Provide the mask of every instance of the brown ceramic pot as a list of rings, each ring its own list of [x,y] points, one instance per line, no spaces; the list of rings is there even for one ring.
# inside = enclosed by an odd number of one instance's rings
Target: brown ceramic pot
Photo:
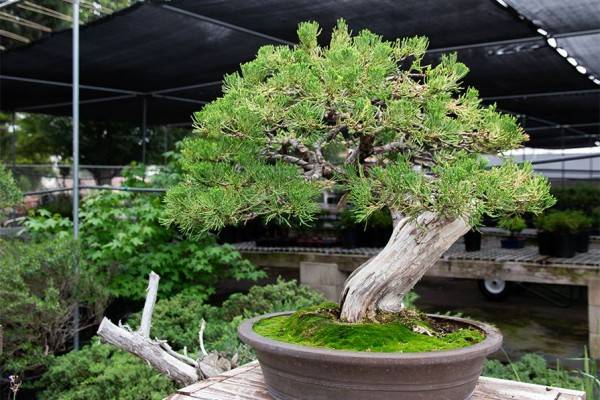
[[[241,340],[255,349],[261,366],[266,384],[271,395],[278,400],[464,400],[469,398],[474,390],[486,357],[500,348],[503,338],[497,329],[487,324],[461,318],[429,315],[433,318],[449,320],[481,329],[487,335],[483,341],[472,346],[454,350],[413,353],[376,353],[333,350],[289,344],[263,337],[254,332],[253,325],[257,320],[290,313],[275,313],[244,321],[238,330]]]

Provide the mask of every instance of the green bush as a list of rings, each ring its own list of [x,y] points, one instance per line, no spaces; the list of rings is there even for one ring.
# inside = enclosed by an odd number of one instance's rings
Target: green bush
[[[599,229],[600,227],[600,207],[594,207],[596,208],[592,209],[590,217],[592,221],[592,224],[595,229]]]
[[[94,342],[78,351],[69,353],[54,359],[49,368],[37,385],[42,390],[38,397],[43,400],[149,400],[160,400],[175,391],[175,385],[166,377],[158,373],[141,360],[110,345]]]
[[[600,207],[600,186],[589,184],[579,184],[571,187],[564,188],[552,187],[551,192],[557,201],[554,208],[561,210],[577,209],[588,213],[596,207]]]
[[[184,349],[195,355],[199,351],[198,332],[201,319],[205,319],[207,323],[204,339],[208,351],[216,350],[224,353],[230,357],[237,352],[241,363],[249,362],[256,357],[248,346],[242,344],[237,337],[237,328],[242,318],[235,313],[243,314],[248,317],[264,313],[296,309],[308,305],[319,304],[325,300],[320,294],[293,281],[287,282],[279,280],[275,284],[259,287],[254,287],[246,294],[237,294],[232,296],[220,307],[204,304],[202,298],[193,296],[189,293],[181,293],[171,298],[158,300],[154,312],[151,336],[167,340],[173,348],[180,351]],[[128,354],[120,351],[111,346],[95,342],[80,351],[70,353],[55,358],[39,384],[43,391],[39,397],[44,400],[64,399],[68,400],[83,399],[89,400],[120,399],[126,400],[147,399],[160,399],[175,390],[173,385],[164,377],[155,372],[143,362]],[[136,314],[128,322],[134,328],[138,326],[140,315]]]
[[[504,218],[499,221],[499,227],[508,230],[513,234],[515,234],[520,232],[527,227],[525,220],[519,216],[510,217]]]
[[[204,338],[206,347],[208,351],[214,350],[223,352],[231,356],[237,352],[242,362],[250,361],[254,356],[249,347],[242,344],[237,337],[237,327],[242,319],[248,318],[267,313],[296,310],[302,307],[319,304],[325,301],[323,296],[310,288],[300,285],[294,281],[284,281],[280,279],[274,284],[263,286],[254,286],[247,294],[233,294],[219,307],[214,306],[203,303],[203,299],[186,293],[182,293],[171,298],[157,301],[153,317],[152,336],[167,340],[172,347],[177,350],[185,349],[191,353],[195,353],[199,350],[198,335],[200,322],[203,318],[207,324]],[[131,326],[138,326],[140,314],[136,314],[130,320]]]
[[[226,278],[255,280],[265,275],[230,246],[218,246],[213,236],[206,234],[193,240],[184,238],[176,230],[165,227],[159,223],[162,217],[161,196],[148,193],[114,192],[105,191],[90,196],[83,201],[80,213],[80,227],[82,247],[82,264],[102,275],[111,295],[136,300],[144,299],[148,273],[152,270],[161,275],[160,296],[165,299],[181,291],[193,291],[195,295],[208,296],[213,294],[218,282]],[[69,220],[40,209],[35,215],[30,217],[26,223],[29,233],[35,238],[42,238],[54,235],[69,237],[72,225]]]
[[[16,184],[14,179],[11,173],[2,165],[0,165],[0,216],[2,216],[2,210],[6,208],[11,207],[17,204],[21,199],[22,195]]]
[[[293,311],[305,307],[321,303],[325,301],[323,295],[308,287],[303,285],[299,285],[296,281],[285,281],[279,278],[276,284],[261,286],[253,286],[247,294],[236,293],[232,295],[223,303],[222,308],[223,317],[228,321],[238,316],[242,316],[248,318],[258,315],[269,313],[285,311]]]
[[[102,282],[92,273],[76,273],[74,262],[78,259],[79,249],[74,241],[62,239],[55,239],[41,242],[0,241],[0,323],[4,329],[4,347],[0,357],[0,364],[5,371],[15,373],[38,372],[43,369],[53,354],[67,350],[74,328],[72,321],[75,306],[79,301],[82,326],[94,321],[95,317],[103,312],[106,301],[106,294]]]
[[[545,359],[537,354],[525,354],[519,361],[505,365],[496,360],[488,360],[485,365],[482,375],[502,379],[512,380],[543,385],[574,389],[579,390],[584,390],[583,380],[580,374],[563,369],[558,366],[555,368],[549,368]]]
[[[581,211],[570,210],[564,211],[559,211],[553,210],[536,218],[536,226],[541,230],[548,232],[556,232],[575,233],[589,230],[592,224],[592,220]]]

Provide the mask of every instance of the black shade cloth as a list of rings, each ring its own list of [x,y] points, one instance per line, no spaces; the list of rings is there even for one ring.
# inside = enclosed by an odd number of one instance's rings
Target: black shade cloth
[[[435,63],[443,52],[454,51],[471,69],[465,84],[478,88],[483,97],[509,112],[531,116],[526,127],[552,126],[567,123],[600,122],[600,95],[590,92],[600,88],[585,74],[578,72],[535,31],[536,26],[543,26],[550,32],[565,33],[597,28],[600,14],[591,15],[600,2],[596,0],[575,0],[567,2],[556,0],[511,0],[516,13],[492,0],[347,0],[343,1],[275,0],[174,0],[169,2],[153,1],[141,2],[82,28],[80,49],[81,117],[85,119],[105,119],[140,122],[145,98],[148,124],[182,123],[190,121],[191,113],[220,94],[220,81],[223,75],[237,70],[239,64],[252,59],[261,45],[295,41],[297,22],[316,19],[322,26],[324,44],[337,19],[343,17],[354,31],[367,28],[389,39],[420,34],[428,36],[431,44],[426,60]],[[4,111],[25,111],[64,115],[71,114],[71,32],[67,30],[49,36],[31,44],[0,53],[0,108]],[[558,37],[558,42],[591,71],[600,68],[600,40],[589,35]],[[598,128],[592,127],[578,133],[568,130],[575,137],[556,141],[556,129],[532,130],[530,145],[540,147],[572,147],[593,145]],[[25,82],[14,77],[67,83],[63,87],[55,84]],[[582,94],[556,95],[564,91],[587,91]],[[93,89],[87,86],[110,88],[105,90]],[[525,15],[526,19],[519,19],[517,13]]]

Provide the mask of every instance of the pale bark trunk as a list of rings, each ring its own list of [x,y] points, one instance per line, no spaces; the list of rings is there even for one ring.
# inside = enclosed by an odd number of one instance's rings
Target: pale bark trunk
[[[158,371],[181,385],[189,385],[199,380],[199,378],[196,368],[192,366],[171,354],[162,347],[160,342],[146,337],[138,332],[133,332],[114,324],[106,318],[104,318],[97,332],[103,341],[111,344],[121,349],[129,352],[141,358]]]
[[[431,212],[424,212],[414,219],[394,214],[394,229],[391,237],[384,249],[377,255],[355,270],[346,281],[342,295],[341,319],[348,322],[358,322],[374,317],[378,311],[398,312],[402,307],[402,299],[437,261],[440,257],[452,244],[469,230],[469,224],[463,219],[446,220]]]
[[[149,337],[153,312],[156,301],[160,276],[151,271],[147,292],[147,296],[138,331],[133,331],[127,326],[115,325],[105,317],[98,328],[97,334],[102,340],[141,358],[158,371],[181,385],[189,385],[199,380],[218,375],[235,367],[237,363],[237,355],[231,360],[226,359],[215,352],[207,353],[204,347],[203,336],[206,321],[202,320],[199,335],[201,351],[200,357],[196,360],[173,350],[166,341],[157,339],[153,340]]]

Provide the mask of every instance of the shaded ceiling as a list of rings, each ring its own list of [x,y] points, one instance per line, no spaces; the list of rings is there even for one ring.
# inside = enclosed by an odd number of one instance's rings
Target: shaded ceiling
[[[279,0],[145,1],[81,28],[81,118],[108,119],[139,122],[145,101],[149,124],[179,123],[188,122],[192,113],[220,94],[220,80],[224,74],[235,71],[240,63],[252,59],[261,45],[276,43],[294,43],[297,22],[316,19],[324,30],[323,43],[338,18],[344,17],[354,31],[367,28],[389,39],[419,34],[429,36],[431,44],[427,60],[435,63],[444,52],[453,51],[472,69],[465,82],[479,89],[482,96],[502,109],[519,115],[524,126],[530,129],[530,147],[575,147],[593,145],[598,139],[600,123],[600,86],[593,82],[600,70],[600,0],[511,0],[506,7],[493,0],[326,0],[322,1],[290,0],[283,2]],[[67,30],[49,36],[28,45],[0,52],[0,108],[4,111],[25,111],[64,115],[71,114],[71,32]],[[573,57],[580,71],[568,61],[567,57]]]

